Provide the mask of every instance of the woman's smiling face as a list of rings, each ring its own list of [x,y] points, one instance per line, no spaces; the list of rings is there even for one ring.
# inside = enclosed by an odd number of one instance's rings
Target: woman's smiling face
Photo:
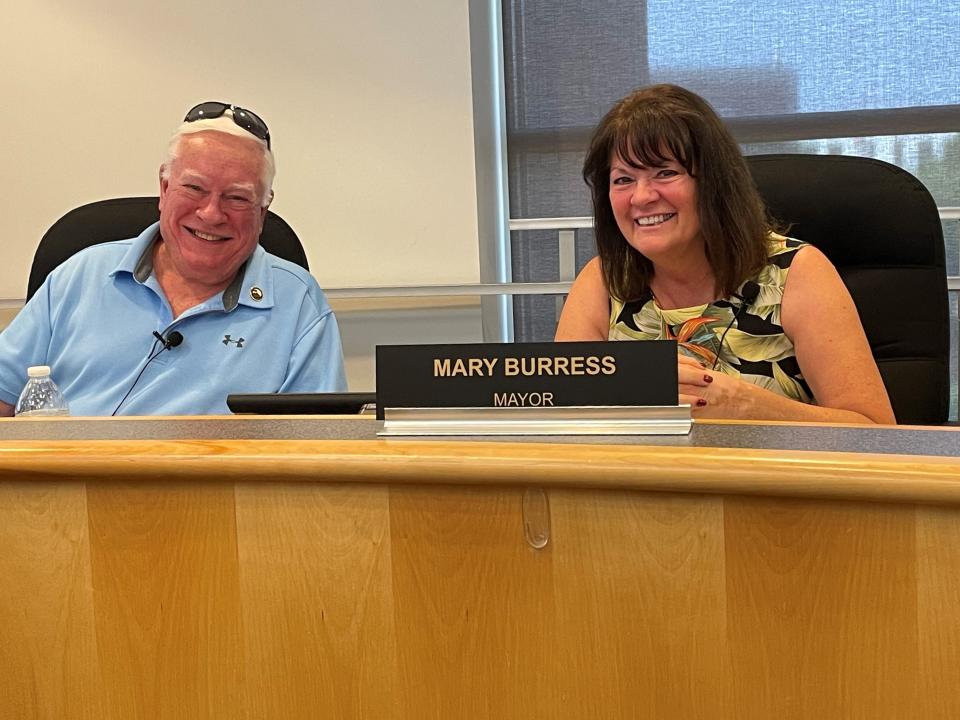
[[[653,262],[673,256],[682,256],[698,245],[702,253],[703,243],[697,205],[697,182],[677,160],[669,159],[659,166],[647,167],[638,162],[626,160],[615,153],[611,159],[609,183],[609,199],[614,217],[623,236],[632,247]]]

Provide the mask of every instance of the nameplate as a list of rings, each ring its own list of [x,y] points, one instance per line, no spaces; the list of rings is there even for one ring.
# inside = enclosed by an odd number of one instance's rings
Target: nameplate
[[[675,341],[662,341],[421,345],[389,345],[376,347],[377,418],[383,420],[385,408],[454,408],[676,406],[678,402],[677,351]]]

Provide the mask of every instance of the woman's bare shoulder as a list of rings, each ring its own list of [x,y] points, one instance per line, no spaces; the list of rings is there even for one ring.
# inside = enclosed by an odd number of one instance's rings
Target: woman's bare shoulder
[[[559,341],[602,340],[607,338],[609,319],[609,298],[599,258],[595,257],[584,266],[572,286],[563,307],[555,338]]]

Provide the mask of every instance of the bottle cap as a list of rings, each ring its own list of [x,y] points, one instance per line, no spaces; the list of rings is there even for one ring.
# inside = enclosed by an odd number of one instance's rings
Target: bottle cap
[[[50,374],[50,366],[33,366],[28,368],[27,373],[28,377],[31,378],[48,377]]]

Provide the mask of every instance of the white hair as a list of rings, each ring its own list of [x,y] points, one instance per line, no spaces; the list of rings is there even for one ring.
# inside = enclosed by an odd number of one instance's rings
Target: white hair
[[[222,116],[211,119],[207,118],[191,122],[183,122],[171,138],[168,144],[165,158],[161,166],[161,179],[169,180],[172,164],[179,156],[181,142],[185,136],[199,132],[210,131],[228,134],[248,140],[257,144],[262,151],[263,159],[260,178],[263,189],[263,195],[260,201],[263,207],[269,206],[273,196],[272,185],[275,174],[275,162],[272,152],[265,142],[236,124],[232,118],[232,110],[227,109]]]

